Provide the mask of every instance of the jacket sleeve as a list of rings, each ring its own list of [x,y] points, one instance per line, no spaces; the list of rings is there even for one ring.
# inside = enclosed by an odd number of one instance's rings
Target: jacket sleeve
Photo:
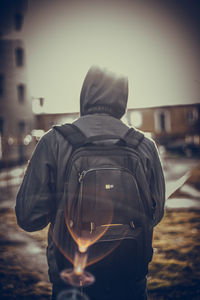
[[[164,213],[165,199],[165,182],[163,170],[161,162],[156,145],[152,142],[152,148],[151,152],[152,156],[150,175],[150,188],[153,206],[154,218],[153,226],[157,225],[160,222],[163,217]]]
[[[54,176],[53,159],[53,155],[48,146],[43,136],[38,143],[33,154],[31,159],[29,163],[21,186],[17,195],[16,204],[15,210],[18,224],[21,228],[27,231],[36,231],[41,229],[45,227],[52,219],[54,214],[55,209],[54,205],[55,201],[55,191]]]

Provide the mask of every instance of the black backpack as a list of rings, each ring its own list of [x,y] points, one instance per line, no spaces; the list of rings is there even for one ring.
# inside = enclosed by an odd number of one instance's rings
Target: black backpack
[[[72,262],[77,246],[73,239],[79,239],[79,245],[85,246],[88,241],[87,236],[92,242],[88,250],[88,264],[87,269],[91,271],[97,279],[104,280],[120,278],[124,280],[143,277],[148,271],[148,265],[152,257],[152,204],[149,186],[144,171],[143,162],[137,148],[144,138],[142,133],[131,127],[123,138],[110,135],[103,135],[87,138],[79,128],[72,124],[67,124],[53,127],[72,145],[72,152],[66,170],[65,185],[62,199],[58,208],[54,226],[53,238],[55,243],[55,255],[58,267],[60,271],[69,265],[66,258]]]

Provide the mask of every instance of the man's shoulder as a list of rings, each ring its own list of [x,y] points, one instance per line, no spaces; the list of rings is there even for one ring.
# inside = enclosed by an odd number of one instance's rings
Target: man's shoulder
[[[145,132],[143,132],[144,136],[144,142],[152,147],[155,147],[156,146],[155,142],[149,133]]]
[[[40,144],[47,144],[47,145],[53,142],[55,142],[56,138],[56,131],[52,128],[42,134],[39,139],[38,142]]]
[[[48,140],[54,137],[55,137],[55,130],[53,128],[53,127],[48,130],[49,131],[44,132],[44,133],[41,138],[41,139],[46,140]]]
[[[141,134],[142,136],[143,134],[143,138],[142,143],[151,146],[149,147],[154,147],[156,146],[155,142],[152,137],[150,133],[148,132],[143,131],[138,129],[134,127],[132,127],[136,132]]]
[[[139,145],[138,150],[142,152],[145,156],[150,157],[154,156],[154,153],[158,151],[157,146],[155,142],[149,133],[142,131],[139,130],[139,132],[141,132],[144,136],[143,140],[142,141]]]

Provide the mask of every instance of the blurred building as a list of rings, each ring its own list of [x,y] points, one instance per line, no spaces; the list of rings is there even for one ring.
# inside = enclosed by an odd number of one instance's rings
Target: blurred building
[[[69,123],[71,123],[76,119],[79,117],[79,113],[75,113],[65,113],[47,114],[40,114],[36,115],[36,129],[42,130],[45,132],[52,128],[53,125]]]
[[[167,106],[132,109],[128,109],[126,114],[123,119],[128,125],[133,126],[140,130],[144,131],[148,135],[154,139],[158,146],[163,146],[167,149],[176,150],[191,157],[194,153],[200,155],[200,103],[195,104]],[[50,129],[53,125],[58,124],[71,123],[80,115],[76,112],[73,113],[47,114],[43,113],[36,115],[36,127],[39,133],[38,137]]]
[[[22,36],[24,17],[27,7],[27,1],[23,0],[1,0],[0,5],[0,167],[2,167],[22,163],[28,159],[33,149],[33,145],[31,133],[34,126],[34,117],[31,104],[31,99],[28,93],[26,67],[26,52]]]
[[[127,117],[129,124],[134,126],[143,131],[151,133],[152,137],[158,145],[162,145],[169,149],[171,149],[183,151],[185,150],[187,155],[192,154],[191,150],[200,153],[200,102],[195,104],[181,105],[167,106],[146,108],[136,109],[132,109],[128,110]]]
[[[193,141],[200,144],[200,102],[195,104],[179,105],[167,106],[163,106],[144,108],[132,109],[128,109],[126,114],[123,119],[128,125],[133,126],[140,130],[144,131],[147,133],[149,132],[156,141],[160,144],[167,143],[179,139],[185,139]],[[48,131],[53,125],[57,124],[61,124],[73,122],[77,118],[79,117],[79,113],[75,112],[73,113],[60,113],[54,114],[42,113],[36,114],[36,128],[41,130]],[[41,106],[40,102],[37,106]]]

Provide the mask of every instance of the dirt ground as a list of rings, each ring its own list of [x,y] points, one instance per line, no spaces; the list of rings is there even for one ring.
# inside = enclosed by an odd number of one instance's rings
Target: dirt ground
[[[200,299],[200,209],[182,208],[174,209],[167,209],[164,217],[161,223],[155,228],[153,245],[154,249],[154,255],[153,260],[150,265],[148,279],[148,291],[150,300],[181,299],[186,299],[195,300]],[[47,228],[39,232],[31,233],[27,233],[17,227],[14,211],[14,204],[12,200],[10,207],[1,203],[0,210],[1,223],[0,224],[0,299],[5,300],[24,299],[29,300],[42,299],[50,299],[51,290],[51,286],[48,281],[45,251],[47,240]],[[200,190],[200,166],[197,166],[193,171],[192,175],[189,179],[188,183]],[[175,196],[179,197],[183,196],[179,190]],[[5,190],[1,188],[1,196],[6,194]]]

